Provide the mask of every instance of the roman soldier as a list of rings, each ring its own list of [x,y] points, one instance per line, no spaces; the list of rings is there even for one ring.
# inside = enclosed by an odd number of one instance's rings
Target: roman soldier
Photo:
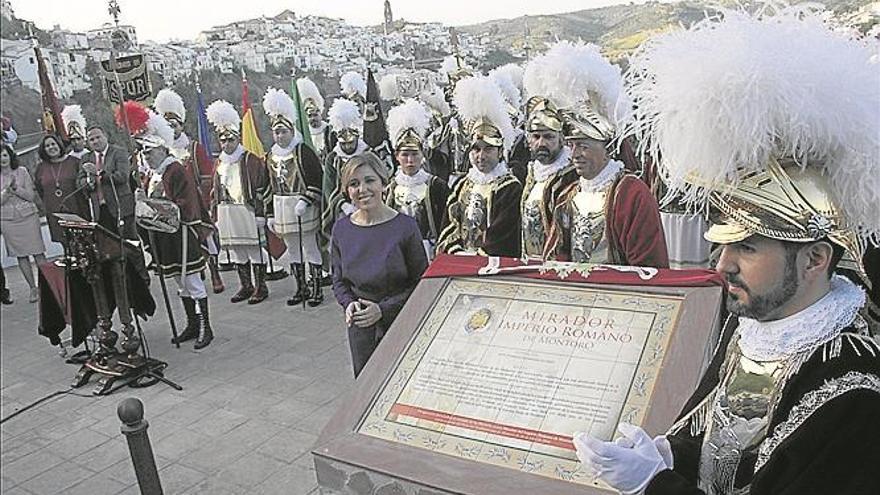
[[[454,186],[447,203],[446,223],[441,233],[437,248],[439,253],[518,257],[520,253],[520,223],[519,204],[522,194],[522,185],[510,172],[502,157],[513,143],[514,131],[500,91],[492,81],[482,76],[474,76],[458,82],[454,95],[454,104],[466,126],[468,142],[467,152],[471,167],[466,175]]]
[[[532,159],[524,126],[523,105],[523,67],[516,64],[510,63],[489,71],[488,75],[500,88],[505,99],[515,129],[516,135],[512,149],[508,155],[507,162],[512,173],[525,185],[529,168],[528,164]]]
[[[704,211],[709,204],[718,210],[705,238],[722,246],[716,269],[727,281],[729,318],[713,360],[677,422],[663,435],[654,437],[636,425],[620,425],[625,437],[612,443],[578,434],[573,440],[585,470],[622,493],[671,494],[783,494],[806,493],[863,494],[877,491],[880,454],[875,441],[880,435],[880,346],[868,335],[862,312],[866,293],[836,271],[848,260],[859,266],[865,245],[876,245],[880,236],[880,140],[880,86],[869,45],[827,24],[824,13],[797,7],[756,13],[729,11],[684,30],[650,40],[631,60],[630,92],[635,102],[633,128],[673,194],[679,194],[692,210]]]
[[[449,184],[450,175],[453,167],[453,135],[452,130],[455,123],[452,110],[443,93],[441,88],[432,85],[419,95],[419,99],[427,106],[431,113],[430,129],[425,144],[426,163],[425,167],[427,171]]]
[[[80,105],[68,105],[63,108],[61,115],[62,120],[66,129],[68,138],[71,148],[70,155],[80,160],[89,151],[86,147],[86,134],[87,124]]]
[[[192,142],[184,131],[184,126],[186,111],[182,98],[171,89],[165,88],[158,92],[153,103],[153,107],[158,114],[164,117],[174,131],[174,141],[170,149],[171,153],[175,156],[194,179],[205,209],[209,210],[214,163],[200,142]],[[225,288],[219,272],[218,261],[219,247],[214,235],[205,238],[205,246],[209,254],[208,265],[211,274],[213,290],[215,294],[223,292]]]
[[[337,142],[335,146],[328,154],[325,160],[322,189],[324,200],[322,216],[322,228],[324,239],[329,242],[330,233],[335,222],[341,214],[350,214],[354,209],[350,202],[345,200],[344,189],[341,183],[341,174],[342,168],[351,158],[367,151],[368,147],[361,137],[363,123],[363,119],[357,104],[344,98],[337,98],[329,110],[328,114],[330,126],[337,137]]]
[[[625,172],[623,163],[610,157],[615,136],[621,131],[621,123],[633,106],[623,92],[623,82],[619,68],[609,63],[594,45],[576,44],[561,42],[562,48],[552,54],[560,60],[546,60],[550,66],[570,67],[559,85],[558,100],[565,105],[565,140],[571,151],[571,158],[578,179],[566,185],[558,194],[551,217],[552,225],[544,247],[544,258],[566,261],[661,267],[668,267],[666,244],[656,200],[642,179]]]
[[[563,99],[567,81],[558,75],[563,71],[577,70],[572,65],[579,61],[565,50],[570,46],[566,41],[555,44],[546,54],[529,61],[524,72],[524,89],[531,96],[526,103],[526,120],[525,127],[526,139],[532,159],[529,163],[521,205],[522,213],[523,259],[542,259],[545,245],[552,223],[552,216],[561,190],[565,189],[577,180],[577,174],[571,162],[571,152],[563,143],[563,118],[559,106]]]
[[[241,120],[235,108],[227,101],[217,100],[206,108],[207,118],[215,128],[222,151],[216,161],[212,190],[212,208],[221,243],[228,251],[231,261],[236,265],[241,289],[230,299],[234,304],[248,299],[249,304],[259,304],[268,297],[268,288],[265,282],[268,254],[262,247],[262,237],[266,223],[266,215],[271,213],[272,204],[267,199],[271,194],[267,169],[262,159],[245,150],[241,143]]]
[[[297,80],[297,86],[301,99],[303,107],[306,112],[310,132],[311,140],[315,147],[315,152],[322,161],[327,154],[335,145],[336,136],[332,133],[332,128],[324,121],[322,117],[324,110],[325,102],[316,84],[308,78],[304,77]]]
[[[318,233],[320,229],[321,207],[322,165],[314,151],[304,144],[302,136],[296,129],[297,110],[294,102],[285,92],[269,87],[263,99],[263,108],[269,118],[275,142],[266,156],[271,188],[273,208],[268,220],[269,229],[284,239],[291,262],[291,269],[297,284],[296,291],[288,301],[287,305],[295,305],[307,300],[311,307],[317,306],[324,300],[320,284],[322,259],[318,243]],[[306,273],[306,262],[309,267],[309,278]]]
[[[194,348],[198,350],[209,345],[213,339],[213,331],[210,323],[207,293],[201,276],[206,265],[207,253],[203,247],[203,241],[213,233],[213,228],[208,214],[203,205],[194,177],[171,151],[175,143],[173,130],[167,120],[151,111],[145,130],[135,135],[135,140],[140,146],[144,159],[153,172],[145,190],[138,197],[135,210],[138,226],[151,232],[146,237],[151,255],[164,276],[174,278],[179,285],[179,293],[187,318],[187,324],[181,334],[171,340],[176,344],[195,339]]]
[[[432,258],[442,224],[445,207],[449,194],[449,189],[445,182],[424,170],[425,158],[424,147],[431,116],[425,105],[415,99],[407,99],[400,105],[393,108],[389,111],[387,122],[388,132],[393,144],[395,157],[399,166],[397,172],[391,179],[385,191],[385,200],[388,205],[400,212],[415,218],[420,228],[428,259]]]

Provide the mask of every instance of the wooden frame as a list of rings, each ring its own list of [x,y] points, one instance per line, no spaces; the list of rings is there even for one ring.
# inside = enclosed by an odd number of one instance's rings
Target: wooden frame
[[[472,279],[423,279],[360,375],[356,388],[346,402],[334,415],[319,437],[313,452],[314,456],[380,473],[423,486],[449,492],[494,495],[507,495],[511,493],[560,494],[609,493],[607,488],[562,480],[431,451],[358,433],[358,428],[400,363],[412,341],[452,280]],[[646,286],[620,286],[538,281],[509,276],[477,279],[481,282],[501,281],[562,287],[569,289],[573,287],[603,291],[622,291],[681,298],[676,325],[672,330],[657,375],[650,404],[647,408],[641,425],[651,434],[663,433],[678,415],[682,406],[696,387],[705,358],[707,345],[719,326],[722,292],[721,287],[670,288]]]

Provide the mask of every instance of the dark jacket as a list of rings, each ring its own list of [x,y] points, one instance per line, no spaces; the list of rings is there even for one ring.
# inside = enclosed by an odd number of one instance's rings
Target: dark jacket
[[[118,211],[123,219],[134,215],[134,196],[129,184],[131,169],[129,154],[121,147],[110,145],[104,152],[101,177],[94,187],[88,186],[88,174],[83,170],[81,165],[77,175],[77,187],[83,187],[97,210],[100,205],[97,190],[98,183],[100,185],[104,200],[111,215],[116,216]],[[93,150],[81,157],[81,164],[91,163],[96,165],[96,156]]]

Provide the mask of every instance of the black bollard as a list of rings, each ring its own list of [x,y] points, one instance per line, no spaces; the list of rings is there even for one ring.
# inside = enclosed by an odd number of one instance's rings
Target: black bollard
[[[126,398],[117,406],[117,414],[122,423],[121,432],[126,436],[139,487],[142,495],[162,495],[163,493],[147,431],[148,423],[144,418],[144,405],[138,398]]]

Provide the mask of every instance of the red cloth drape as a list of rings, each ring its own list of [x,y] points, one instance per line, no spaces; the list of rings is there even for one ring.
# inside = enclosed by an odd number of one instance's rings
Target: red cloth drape
[[[677,270],[648,268],[657,274],[648,279],[644,279],[634,272],[619,271],[610,266],[597,265],[585,278],[579,272],[573,271],[563,280],[567,282],[580,283],[646,286],[692,287],[723,286],[723,278],[715,271],[704,269]],[[439,254],[422,276],[426,278],[479,276],[479,270],[488,264],[489,258],[481,256],[464,256]],[[559,274],[553,270],[542,273],[536,270],[502,271],[496,275],[512,275],[541,280],[560,280]],[[500,257],[500,268],[525,267],[541,264],[536,262],[528,264],[518,259]],[[566,264],[556,263],[562,266]]]

